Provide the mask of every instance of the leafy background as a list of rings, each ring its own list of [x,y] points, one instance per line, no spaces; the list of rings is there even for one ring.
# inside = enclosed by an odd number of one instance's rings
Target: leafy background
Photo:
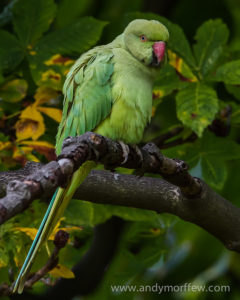
[[[240,130],[240,5],[238,0],[205,0],[199,1],[183,0],[161,1],[147,0],[102,0],[2,0],[0,6],[0,170],[16,169],[24,165],[27,160],[47,162],[55,157],[54,146],[58,123],[61,119],[62,99],[61,89],[68,70],[80,54],[97,44],[109,43],[134,18],[158,19],[168,27],[171,37],[168,46],[169,63],[164,66],[155,83],[153,95],[154,101],[152,125],[145,132],[144,143],[176,127],[182,128],[178,136],[168,141],[168,146],[161,150],[168,156],[183,159],[189,163],[193,175],[203,178],[211,187],[235,204],[239,205]],[[128,208],[97,205],[82,201],[72,200],[64,218],[56,225],[55,232],[62,228],[70,233],[70,242],[61,252],[59,266],[49,274],[52,281],[59,276],[72,277],[71,268],[88,248],[91,241],[93,227],[114,215],[127,219],[127,227],[115,258],[98,290],[85,299],[154,299],[160,296],[156,293],[111,293],[110,284],[166,284],[179,285],[189,282],[193,284],[222,284],[231,286],[231,293],[226,295],[231,299],[240,297],[239,286],[240,279],[239,256],[225,250],[221,244],[203,230],[169,215],[159,216],[153,212]],[[0,282],[10,282],[9,270],[16,276],[36,231],[47,204],[36,201],[30,209],[1,226],[0,253]],[[227,297],[224,293],[189,293],[165,294],[165,298],[202,299]],[[32,270],[40,268],[46,261],[49,249],[43,248]],[[41,281],[35,285],[34,292],[41,292],[45,285]],[[47,246],[52,249],[51,235]]]

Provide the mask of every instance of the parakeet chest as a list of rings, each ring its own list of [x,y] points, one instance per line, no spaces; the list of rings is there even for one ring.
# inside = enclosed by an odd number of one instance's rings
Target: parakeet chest
[[[146,67],[129,55],[125,56],[123,50],[116,50],[114,54],[114,73],[112,77],[112,96],[114,101],[110,115],[97,127],[95,131],[110,138],[123,141],[127,143],[139,143],[142,138],[144,130],[151,117],[152,107],[152,79]]]

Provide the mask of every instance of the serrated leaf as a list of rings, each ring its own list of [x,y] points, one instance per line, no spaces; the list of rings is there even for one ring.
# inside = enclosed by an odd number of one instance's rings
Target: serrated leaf
[[[193,47],[195,56],[197,60],[198,71],[199,70],[203,76],[207,75],[212,69],[215,65],[222,52],[223,47],[226,43],[228,39],[229,32],[227,26],[219,19],[214,20],[210,20],[203,23],[197,30],[195,38],[197,42]]]
[[[192,171],[198,172],[198,176],[206,181],[210,185],[215,188],[220,189],[222,188],[225,182],[227,177],[227,173],[226,162],[231,160],[235,161],[240,159],[240,145],[228,138],[216,137],[214,134],[207,131],[204,134],[202,138],[193,143],[184,145],[178,146],[174,148],[162,151],[164,154],[171,157],[177,157],[186,161],[190,167],[190,168],[197,167],[197,170]]]
[[[11,34],[6,31],[2,30],[0,30],[0,39],[1,43],[0,48],[0,71],[10,71],[14,69],[15,67],[19,65],[22,60],[24,56],[24,53],[22,48],[19,42],[14,35]]]
[[[198,150],[195,150],[202,156],[207,155],[212,157],[216,157],[222,160],[223,161],[236,159],[240,159],[240,145],[238,144],[234,141],[228,138],[217,137],[213,134],[209,132],[206,132],[203,137],[196,143],[195,142],[194,148]]]
[[[221,66],[217,69],[216,74],[214,78],[215,79],[219,81],[222,81],[227,84],[234,85],[239,85],[240,83],[240,58],[239,60],[235,60],[227,63]]]
[[[7,102],[17,102],[21,100],[26,96],[28,85],[26,81],[22,79],[15,79],[5,83],[5,84],[0,87],[0,98]]]
[[[46,57],[50,57],[49,54],[52,55],[59,53],[63,55],[78,55],[87,50],[96,43],[99,39],[101,34],[104,27],[107,23],[90,17],[84,17],[72,24],[63,28],[50,33],[42,38],[37,44],[34,50],[36,51],[36,55],[41,54]]]
[[[63,68],[59,63],[54,63],[48,64],[58,56],[65,55],[73,55],[78,56],[96,44],[100,37],[104,26],[108,23],[97,20],[91,17],[84,17],[72,24],[61,29],[59,29],[43,37],[36,45],[28,57],[30,64],[31,70],[34,80],[37,84],[52,87],[57,90],[61,90],[67,72],[70,67],[68,64]]]
[[[56,27],[61,28],[66,26],[70,24],[71,23],[75,22],[75,20],[85,14],[91,5],[93,1],[94,0],[61,0],[59,3],[55,21]]]
[[[166,64],[161,70],[158,77],[157,78],[154,85],[153,94],[156,98],[161,97],[163,97],[169,94],[173,91],[175,90],[179,90],[187,86],[189,82],[183,81],[181,81],[176,73],[175,69],[170,65]]]
[[[198,80],[196,76],[195,76],[190,68],[185,62],[182,58],[178,57],[175,53],[170,50],[168,50],[168,54],[169,64],[172,65],[177,72],[181,77],[180,77],[182,81],[197,82]]]
[[[21,41],[22,45],[26,47],[32,45],[41,37],[43,33],[47,31],[55,15],[56,10],[56,6],[53,0],[22,0],[17,2],[14,6],[13,11],[13,21],[14,29],[18,36],[20,41]]]
[[[152,19],[160,21],[162,23],[168,28],[170,37],[169,38],[168,44],[168,48],[172,50],[185,60],[191,67],[194,67],[196,63],[194,58],[188,41],[181,27],[171,22],[167,19],[163,17],[156,14],[150,13],[132,12],[134,13],[129,13],[125,15],[124,22],[125,27],[131,20],[138,19],[145,19],[152,20]]]
[[[201,164],[203,177],[207,183],[213,187],[218,189],[222,189],[225,182],[227,178],[227,167],[225,163],[220,158],[212,156],[213,155],[204,155],[201,160]]]
[[[199,137],[201,137],[204,129],[210,124],[218,110],[218,100],[216,92],[212,88],[201,83],[193,84],[179,92],[176,97],[177,111],[177,115],[180,120],[187,126],[191,128]]]

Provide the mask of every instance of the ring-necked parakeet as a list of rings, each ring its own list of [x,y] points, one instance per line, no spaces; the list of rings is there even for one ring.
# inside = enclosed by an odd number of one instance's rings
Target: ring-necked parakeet
[[[60,154],[63,141],[66,137],[80,135],[88,131],[93,131],[110,138],[132,144],[136,144],[141,141],[144,129],[151,118],[152,108],[152,91],[154,78],[157,73],[157,68],[161,66],[165,56],[165,48],[169,35],[167,28],[158,21],[138,19],[133,21],[125,28],[124,32],[107,45],[95,47],[84,54],[78,59],[68,73],[63,89],[64,97],[63,115],[58,131],[56,145],[56,153]],[[77,188],[96,164],[92,162],[85,162],[74,174],[66,189],[58,188],[50,203],[45,215],[14,286],[14,291],[22,292],[26,278],[38,250],[45,241],[65,209]]]

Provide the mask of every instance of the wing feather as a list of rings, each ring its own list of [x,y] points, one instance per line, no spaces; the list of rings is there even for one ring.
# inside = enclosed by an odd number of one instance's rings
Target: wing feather
[[[106,51],[96,51],[90,54],[84,56],[78,60],[70,71],[65,82],[63,90],[64,94],[64,101],[62,121],[59,126],[57,137],[56,148],[57,154],[59,154],[61,150],[63,140],[68,136],[73,136],[80,135],[88,131],[94,130],[95,127],[109,115],[113,102],[111,90],[111,77],[114,71],[114,65],[112,61],[113,52],[104,50]]]

